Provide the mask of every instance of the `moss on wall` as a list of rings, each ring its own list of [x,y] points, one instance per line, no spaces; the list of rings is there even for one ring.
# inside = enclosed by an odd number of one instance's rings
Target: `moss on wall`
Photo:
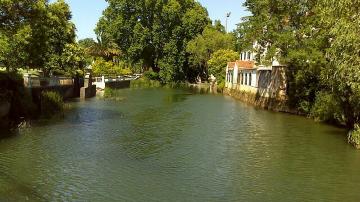
[[[260,96],[262,95],[259,93],[255,93],[248,91],[243,91],[231,89],[226,89],[224,90],[224,94],[227,95],[234,97],[234,98],[246,103],[254,106],[260,108],[273,111],[291,113],[298,114],[297,110],[293,110],[288,107],[287,100],[285,99],[276,98]]]

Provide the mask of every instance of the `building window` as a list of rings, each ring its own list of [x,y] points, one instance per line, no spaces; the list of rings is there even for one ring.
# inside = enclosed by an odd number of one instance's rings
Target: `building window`
[[[245,73],[245,85],[247,85],[247,73]]]
[[[249,76],[249,84],[251,87],[252,83],[252,73],[250,73]]]
[[[237,84],[240,84],[241,79],[241,75],[242,74],[238,73],[237,82]]]
[[[251,54],[252,53],[248,52],[248,60],[252,59],[251,58]]]

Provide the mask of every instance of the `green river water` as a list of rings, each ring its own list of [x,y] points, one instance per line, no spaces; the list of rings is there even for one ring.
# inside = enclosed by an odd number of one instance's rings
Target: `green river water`
[[[64,118],[50,121],[38,121],[28,128],[22,130],[16,135],[0,140],[0,201],[148,201],[153,202],[193,201],[197,202],[228,201],[360,201],[360,152],[346,143],[346,131],[296,116],[259,110],[228,97],[217,95],[193,93],[187,90],[159,88],[127,89],[118,92],[122,101],[94,98],[85,102],[77,101],[69,103],[71,109],[66,112]]]

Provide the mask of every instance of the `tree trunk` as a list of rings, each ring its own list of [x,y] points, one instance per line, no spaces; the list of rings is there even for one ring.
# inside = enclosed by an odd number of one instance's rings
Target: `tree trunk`
[[[345,99],[342,104],[343,106],[344,113],[345,117],[346,127],[350,129],[352,129],[354,127],[355,121],[354,110],[349,99],[351,95],[351,91],[350,87],[347,87],[344,92],[344,95]]]

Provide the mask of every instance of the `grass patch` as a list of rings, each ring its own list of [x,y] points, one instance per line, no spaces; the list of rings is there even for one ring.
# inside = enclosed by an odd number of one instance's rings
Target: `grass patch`
[[[130,86],[130,88],[153,88],[160,87],[163,85],[159,82],[161,81],[155,80],[151,80],[146,78],[142,78],[140,79],[131,81]]]
[[[48,118],[52,117],[55,113],[56,114],[63,112],[64,108],[64,102],[62,97],[58,92],[50,91],[43,91],[41,95],[41,112],[43,117]]]

